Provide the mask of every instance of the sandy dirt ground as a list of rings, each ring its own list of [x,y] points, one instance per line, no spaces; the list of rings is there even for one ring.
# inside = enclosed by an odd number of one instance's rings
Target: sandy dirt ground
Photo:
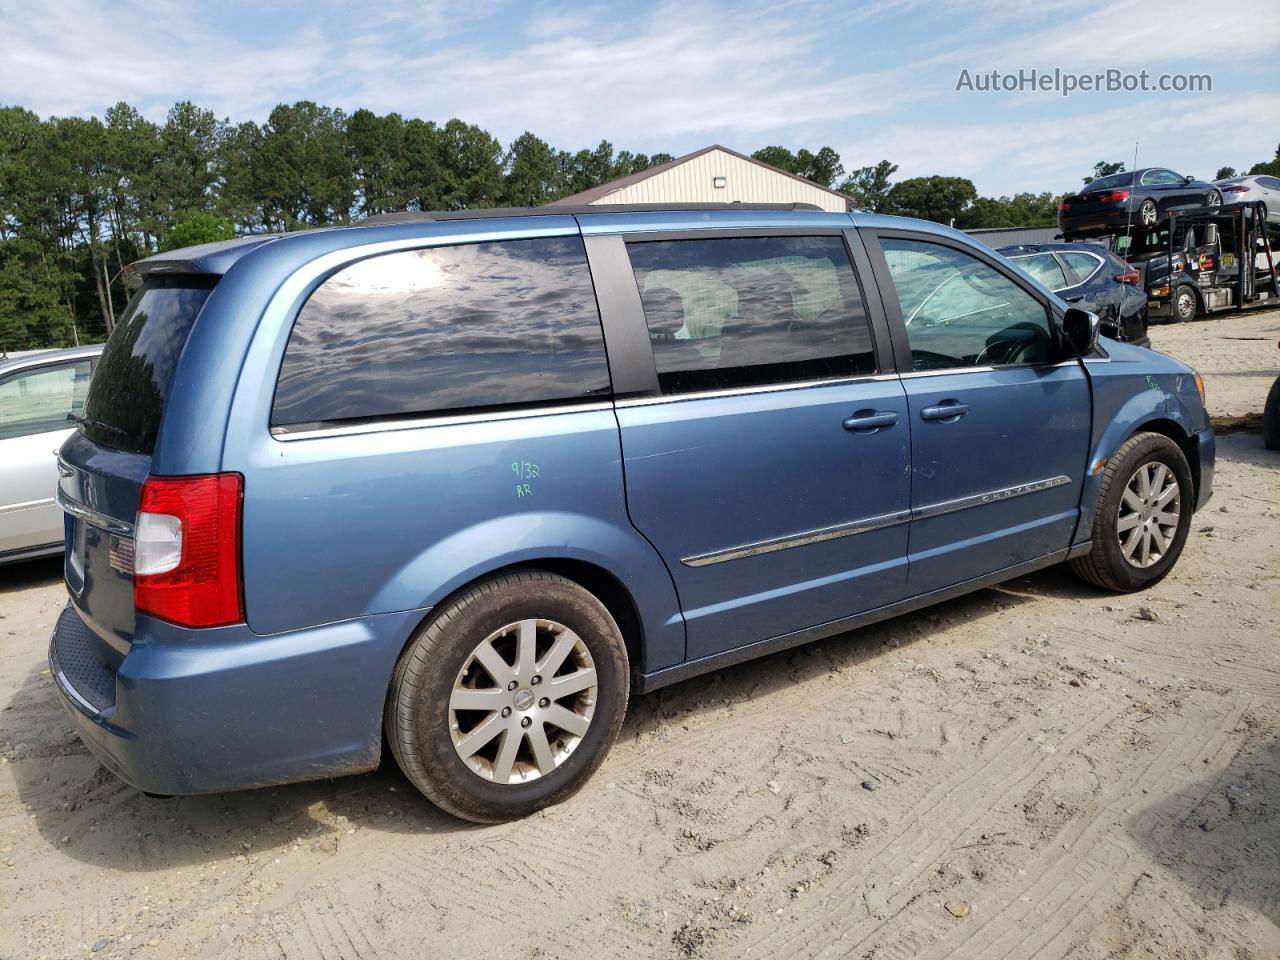
[[[482,829],[448,818],[419,798],[389,763],[373,775],[251,792],[163,801],[146,798],[102,770],[79,743],[55,698],[44,660],[48,634],[64,599],[57,562],[0,571],[0,957],[391,958],[773,957],[930,958],[1277,958],[1280,946],[1280,454],[1265,452],[1257,432],[1221,437],[1215,500],[1195,519],[1185,555],[1171,576],[1143,596],[1107,596],[1054,569],[855,633],[635,698],[620,740],[596,778],[572,801],[520,823]],[[1280,364],[1280,312],[1154,329],[1155,345],[1201,366],[1215,414],[1256,413]]]

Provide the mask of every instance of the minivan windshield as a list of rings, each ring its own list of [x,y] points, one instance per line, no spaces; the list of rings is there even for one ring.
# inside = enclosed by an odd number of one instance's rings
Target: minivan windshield
[[[152,454],[177,362],[199,312],[218,278],[212,276],[187,275],[148,279],[127,306],[105,346],[90,385],[80,423],[85,436],[97,444],[132,453]]]

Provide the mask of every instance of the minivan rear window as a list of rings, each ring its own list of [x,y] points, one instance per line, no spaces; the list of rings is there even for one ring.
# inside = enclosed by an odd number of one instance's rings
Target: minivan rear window
[[[311,294],[299,313],[284,353],[270,421],[276,431],[293,426],[553,404],[608,397],[610,384],[601,325],[583,243],[580,237],[551,237],[434,247],[383,254],[358,261],[334,273]]]
[[[100,445],[132,453],[152,454],[177,363],[195,320],[218,278],[204,274],[149,278],[131,300],[107,342],[93,376],[83,410],[81,427],[87,438]]]

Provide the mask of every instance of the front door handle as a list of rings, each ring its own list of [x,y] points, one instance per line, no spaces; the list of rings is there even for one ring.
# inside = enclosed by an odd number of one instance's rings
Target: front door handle
[[[868,433],[895,425],[899,419],[898,413],[891,411],[860,410],[843,421],[843,427],[847,430],[860,433]]]
[[[953,399],[946,399],[935,405],[922,408],[919,414],[922,420],[930,421],[953,422],[957,420],[969,411],[969,405]]]

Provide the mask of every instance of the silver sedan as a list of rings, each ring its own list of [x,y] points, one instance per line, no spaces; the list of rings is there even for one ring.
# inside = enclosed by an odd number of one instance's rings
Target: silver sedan
[[[1280,222],[1280,177],[1265,175],[1244,175],[1216,181],[1215,185],[1221,190],[1224,205],[1259,201],[1265,204],[1266,217],[1269,222],[1276,223]]]
[[[56,451],[74,428],[67,415],[81,412],[91,375],[103,346],[96,345],[62,350],[47,350],[0,358],[0,564],[60,553],[63,544],[64,518],[54,499],[58,480]]]

